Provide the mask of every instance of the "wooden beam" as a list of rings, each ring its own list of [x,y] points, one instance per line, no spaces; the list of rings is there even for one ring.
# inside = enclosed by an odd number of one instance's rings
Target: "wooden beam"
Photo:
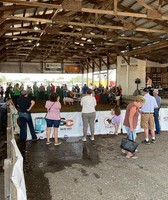
[[[11,36],[5,35],[4,38],[16,38],[21,39],[32,40],[36,40],[36,41],[40,40],[40,37],[36,37],[26,36],[19,36],[21,35]]]
[[[4,28],[0,30],[0,37],[4,35],[5,34],[7,29],[9,28],[11,24],[5,24]]]
[[[114,15],[117,15],[117,6],[118,0],[114,0]]]
[[[108,63],[107,63],[103,60],[101,56],[99,56],[99,58],[106,66],[107,67],[108,67]]]
[[[100,68],[99,64],[94,60],[96,59],[93,59],[94,64],[96,65],[98,69]]]
[[[126,61],[129,66],[130,64],[130,57],[127,58],[125,55],[126,54],[121,53],[121,51],[117,48],[115,48],[115,49],[119,56],[120,56]]]
[[[72,22],[63,22],[63,21],[61,22],[57,21],[58,24],[66,24],[75,26],[88,27],[97,28],[106,29],[110,29],[115,30],[113,29],[120,30],[128,30],[126,29],[122,26],[113,26],[109,25],[93,24],[88,23]],[[155,33],[167,33],[167,31],[166,30],[154,29],[138,28],[133,29],[138,32],[142,32]]]
[[[20,5],[32,7],[32,6],[35,7],[45,8],[52,9],[62,9],[62,5],[51,4],[47,3],[43,3],[32,1],[34,2],[28,1],[14,0],[0,0],[0,2],[4,2],[11,3],[18,5]]]
[[[144,0],[136,0],[138,3],[147,9],[154,10],[153,8],[144,2]]]
[[[45,19],[41,18],[37,18],[33,17],[35,18],[29,17],[22,17],[12,16],[8,16],[7,19],[11,19],[23,21],[30,21],[39,22],[48,23],[52,23],[52,20]]]
[[[32,32],[39,33],[45,33],[45,31],[43,30],[36,30],[32,28],[17,28],[11,27],[5,30],[8,32],[12,31],[17,32],[21,32],[24,31],[22,32],[28,31],[26,32],[31,32],[34,33]]]
[[[6,6],[1,6],[0,9],[1,12],[5,11],[3,12],[8,11],[13,11],[25,9],[28,7],[26,6],[20,6],[14,5],[8,6],[4,5]],[[33,7],[33,6],[32,5],[32,7]]]
[[[119,12],[118,10],[117,15],[119,16],[128,17],[141,18],[152,19],[156,19],[152,17],[148,17],[147,14],[138,13],[126,12],[121,12],[121,11]],[[114,11],[109,10],[97,9],[86,8],[82,8],[81,11],[82,12],[91,13],[95,13],[107,15],[112,15],[112,16],[114,15]],[[166,20],[166,21],[168,20],[168,16],[164,16],[162,15],[160,19],[161,20]]]
[[[138,49],[133,50],[129,52],[124,53],[125,56],[137,55],[142,54],[149,52],[150,52],[160,49],[168,47],[168,41],[164,41],[166,42],[161,42],[158,44],[156,44],[148,46]]]
[[[160,14],[161,11],[161,7],[164,0],[159,0],[159,1],[157,9]]]

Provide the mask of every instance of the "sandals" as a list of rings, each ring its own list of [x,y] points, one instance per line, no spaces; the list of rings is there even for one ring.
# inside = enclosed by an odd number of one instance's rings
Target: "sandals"
[[[46,142],[46,145],[50,145],[51,144],[50,140],[49,142]]]
[[[121,148],[121,152],[124,154],[128,153],[127,152],[126,150],[122,149]]]
[[[53,144],[56,146],[57,146],[61,144],[61,142],[58,142]]]
[[[133,156],[126,155],[126,159],[127,158],[137,159],[139,157],[132,155]]]

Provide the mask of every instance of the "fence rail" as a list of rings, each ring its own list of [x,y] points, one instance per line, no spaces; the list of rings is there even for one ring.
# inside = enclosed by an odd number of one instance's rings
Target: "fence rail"
[[[15,165],[17,161],[18,157],[16,153],[16,149],[12,142],[13,140],[15,141],[13,125],[12,120],[12,113],[10,108],[11,104],[10,104],[8,105],[7,106],[7,157],[4,161],[4,199],[7,200],[16,200],[21,199],[18,197],[17,190],[17,189],[13,181],[12,182],[13,170]]]

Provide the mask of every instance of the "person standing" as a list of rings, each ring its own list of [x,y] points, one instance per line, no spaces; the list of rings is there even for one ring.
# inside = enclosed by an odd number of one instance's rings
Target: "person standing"
[[[160,129],[159,116],[159,112],[161,105],[161,97],[157,94],[159,93],[158,89],[154,89],[153,94],[154,98],[155,97],[158,107],[159,108],[155,108],[154,111],[154,118],[155,124],[156,134],[160,134]]]
[[[115,131],[114,134],[117,135],[118,135],[118,132],[119,126],[121,122],[121,110],[119,106],[117,104],[112,111],[111,113],[113,116],[112,120],[112,124],[114,124]]]
[[[19,111],[20,127],[20,140],[22,141],[26,141],[27,137],[27,129],[26,125],[28,124],[32,138],[32,140],[36,141],[37,140],[37,136],[36,136],[34,128],[32,119],[31,114],[30,112],[34,105],[35,105],[35,101],[28,97],[28,92],[22,89],[20,97],[17,100],[17,104]]]
[[[80,104],[82,107],[82,113],[83,129],[83,139],[81,139],[85,142],[86,141],[88,125],[89,125],[91,133],[91,138],[89,138],[93,141],[94,140],[94,136],[95,124],[96,112],[95,108],[97,104],[96,101],[95,97],[91,96],[92,92],[92,91],[89,87],[87,91],[86,90],[86,95],[82,97]]]
[[[141,126],[144,130],[145,135],[145,139],[142,143],[146,144],[150,144],[149,139],[149,129],[151,132],[152,138],[151,142],[154,143],[156,142],[155,136],[154,125],[155,127],[154,118],[154,109],[157,108],[158,108],[158,106],[155,98],[148,93],[150,92],[149,88],[144,88],[143,91],[144,92],[145,104],[142,106],[141,111],[142,112],[141,117]]]
[[[138,119],[140,112],[140,108],[145,102],[145,100],[143,96],[139,95],[137,96],[136,96],[134,101],[128,104],[127,109],[126,107],[126,112],[123,124],[124,125],[129,139],[135,141],[136,137],[136,128],[138,123]],[[134,156],[133,153],[123,150],[121,151],[124,153],[125,153],[127,158],[138,158]]]
[[[87,84],[83,84],[85,85],[82,87],[82,93],[85,94],[87,93],[88,88]]]
[[[20,90],[21,92],[19,85],[19,83],[17,83],[14,85],[13,92],[14,92],[13,95],[13,101],[16,108],[17,106],[17,100],[20,96]]]
[[[117,106],[120,106],[120,103],[121,91],[119,88],[120,87],[116,87],[116,97],[115,95]]]
[[[46,143],[47,145],[51,144],[50,139],[50,135],[52,127],[54,127],[54,138],[55,142],[54,145],[56,146],[61,144],[62,143],[58,141],[58,129],[60,124],[61,116],[60,118],[61,103],[59,101],[59,96],[54,92],[53,91],[50,95],[50,100],[46,101],[45,107],[47,110],[46,120],[47,124],[47,132],[46,130],[47,143]]]
[[[147,77],[146,87],[149,89],[149,92],[152,96],[152,91],[151,91],[153,83],[152,84],[152,79],[149,77]]]

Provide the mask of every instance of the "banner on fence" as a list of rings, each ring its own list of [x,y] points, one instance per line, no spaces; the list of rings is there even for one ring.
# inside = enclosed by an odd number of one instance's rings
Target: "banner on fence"
[[[61,123],[59,129],[59,137],[73,137],[82,136],[83,134],[83,125],[81,116],[81,112],[62,112],[61,115]],[[115,130],[114,131],[113,116],[111,115],[111,111],[97,111],[96,113],[95,126],[95,135],[98,134],[114,134]],[[37,135],[40,139],[46,138],[46,122],[44,118],[45,114],[46,113],[33,113],[32,116]],[[161,130],[163,131],[168,130],[167,121],[168,123],[168,108],[163,108],[161,109],[160,110],[160,120]],[[118,133],[126,133],[126,131],[123,125],[123,121],[125,116],[125,110],[121,110],[121,123],[119,128]],[[137,133],[145,131],[141,128],[140,123],[141,117],[139,116],[137,129]],[[28,134],[27,139],[30,140],[31,136],[28,128]],[[88,127],[88,134],[90,134],[90,130]],[[51,138],[53,133],[52,131],[51,136]]]
[[[12,144],[16,154],[16,161],[13,168],[11,179],[13,183],[16,188],[17,192],[17,200],[27,200],[26,189],[25,185],[25,181],[23,171],[23,158],[18,148],[14,139],[13,138],[11,142]]]

